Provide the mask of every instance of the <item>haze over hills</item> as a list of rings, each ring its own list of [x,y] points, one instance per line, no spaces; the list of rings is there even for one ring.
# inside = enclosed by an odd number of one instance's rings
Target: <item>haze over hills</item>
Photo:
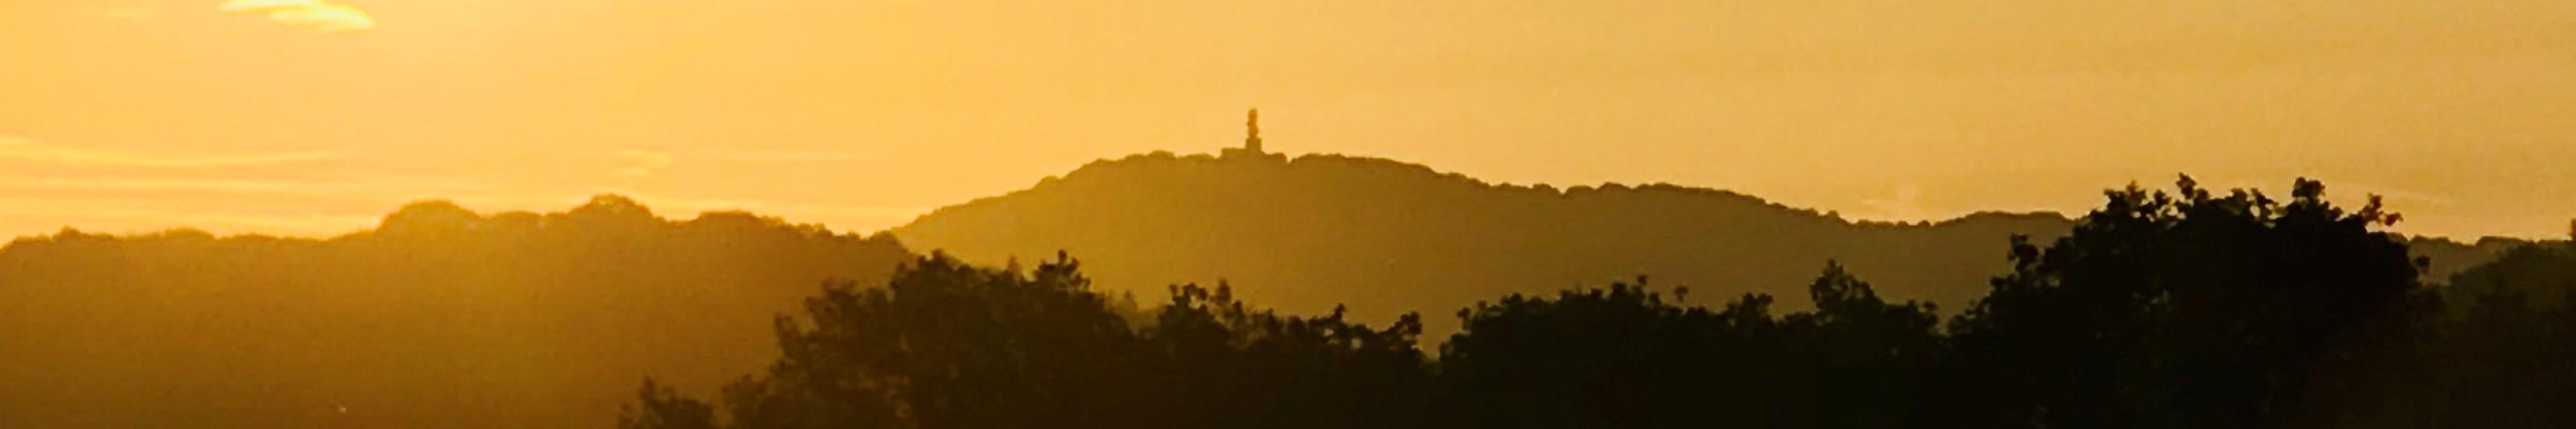
[[[693,389],[711,389],[776,357],[772,316],[791,312],[827,278],[879,285],[909,253],[888,238],[845,235],[741,213],[709,213],[687,221],[665,220],[623,197],[602,197],[568,212],[477,214],[447,203],[415,203],[387,217],[380,228],[325,240],[211,236],[191,230],[124,238],[71,232],[16,240],[0,252],[0,427],[407,428],[606,427],[646,375]]]
[[[2486,237],[2465,243],[2446,238],[2430,237],[2411,237],[2406,243],[2412,254],[2424,260],[2422,281],[2439,286],[2447,286],[2458,281],[2457,276],[2483,265],[2491,264],[2518,249],[2536,244],[2565,243],[2561,240],[2530,240],[2502,237]]]
[[[1323,312],[1343,304],[1364,318],[1379,320],[1404,311],[1424,311],[1437,330],[1457,308],[1510,293],[1536,293],[1645,275],[1656,285],[1689,287],[1702,305],[1746,293],[1768,293],[1795,307],[1805,305],[1802,291],[1829,259],[1839,262],[1892,298],[1929,300],[1951,315],[1987,291],[1987,279],[2006,271],[2009,236],[2026,235],[2041,244],[2067,233],[2073,221],[2054,213],[1980,213],[1946,221],[1905,223],[1857,221],[1726,191],[1664,184],[1566,188],[1496,184],[1393,160],[1337,155],[1289,156],[1230,148],[1217,156],[1162,152],[1098,161],[1025,190],[939,209],[890,232],[915,250],[937,249],[982,264],[1041,259],[1062,249],[1081,259],[1101,285],[1155,298],[1166,284],[1227,282],[1251,299],[1298,312]],[[2473,245],[2419,238],[2410,243],[2434,262],[2425,278],[2436,281],[2524,241],[2492,238]]]
[[[221,237],[190,231],[123,237],[69,232],[15,240],[0,254],[0,427],[580,427],[605,425],[647,374],[687,390],[705,392],[774,358],[773,320],[833,278],[876,286],[915,251],[941,251],[986,264],[1041,260],[1067,250],[1102,289],[1162,303],[1168,284],[1228,280],[1245,300],[1293,314],[1322,315],[1343,304],[1364,320],[1385,321],[1398,312],[1422,311],[1435,343],[1456,324],[1452,311],[1514,293],[1538,294],[1649,275],[1657,287],[1688,286],[1691,304],[1714,305],[1747,293],[1771,294],[1787,308],[1804,308],[1807,286],[1831,259],[1893,298],[1929,300],[1948,316],[1986,293],[1990,277],[2010,271],[2004,255],[2013,234],[2044,241],[2067,233],[2073,222],[2057,214],[1982,213],[1940,222],[1861,222],[1726,191],[1667,185],[1556,188],[1497,184],[1386,159],[1231,150],[1221,155],[1146,154],[1095,162],[1028,189],[943,208],[887,233],[864,237],[737,212],[708,213],[687,221],[665,220],[630,199],[606,195],[566,212],[478,214],[444,202],[416,203],[389,215],[378,228],[329,239]],[[2407,244],[2431,262],[2425,278],[2439,281],[2528,241],[2416,239]],[[2496,279],[2564,274],[2532,267],[2489,270]]]
[[[1514,292],[1533,293],[1647,275],[1657,285],[1691,287],[1698,303],[1716,303],[1743,293],[1767,293],[1801,306],[1804,288],[1829,260],[1837,260],[1893,297],[1930,300],[1952,310],[1985,292],[1985,279],[2005,270],[2009,236],[2020,234],[2047,241],[2066,232],[2072,223],[2059,215],[1986,213],[1932,223],[1857,222],[1726,191],[1667,185],[1556,188],[1491,184],[1417,165],[1381,159],[1333,155],[1286,156],[1237,149],[1219,156],[1155,153],[1093,163],[1025,190],[944,208],[890,231],[913,249],[938,249],[971,261],[990,263],[1041,258],[1062,248],[1079,258],[1102,286],[1158,292],[1166,284],[1226,280],[1251,299],[1297,312],[1323,312],[1343,303],[1361,317],[1380,319],[1403,311],[1423,311],[1437,324],[1468,304]]]

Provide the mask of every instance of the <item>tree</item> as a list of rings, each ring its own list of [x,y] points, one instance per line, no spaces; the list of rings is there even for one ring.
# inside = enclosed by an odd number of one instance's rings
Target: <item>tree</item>
[[[2361,428],[2477,427],[2484,428],[2559,428],[2576,426],[2576,410],[2566,405],[2576,402],[2576,373],[2566,370],[2567,362],[2576,362],[2576,292],[2576,244],[2544,243],[2515,248],[2493,262],[2456,274],[2440,291],[2446,313],[2434,331],[2418,334],[2425,346],[2416,353],[2395,356],[2348,374],[2352,380],[2339,387],[2338,402],[2319,407],[2340,411],[2335,426]]]
[[[648,379],[639,392],[639,405],[628,405],[621,413],[618,425],[619,429],[714,429],[718,427],[712,407],[702,402],[684,397],[668,387],[659,385]]]
[[[2015,270],[1993,282],[1993,291],[1950,325],[1962,354],[1947,379],[1952,384],[1940,426],[1981,427],[2158,427],[2235,428],[2284,426],[2295,420],[2313,372],[2350,363],[2388,338],[2404,338],[2421,309],[2416,278],[2418,266],[2395,236],[2376,230],[2400,219],[2382,208],[2376,196],[2356,212],[2326,202],[2322,183],[2299,179],[2287,203],[2245,189],[2217,197],[2183,176],[2174,194],[2131,187],[2107,193],[2108,204],[2086,216],[2072,233],[2043,249],[2017,238],[2011,254]]]
[[[1134,428],[1418,428],[1428,424],[1429,369],[1414,340],[1422,328],[1413,315],[1381,330],[1345,320],[1341,311],[1320,319],[1282,316],[1234,301],[1230,287],[1174,286],[1172,302],[1155,312],[1152,326],[1131,327],[1124,307],[1091,290],[1076,261],[1062,255],[1031,270],[974,268],[938,253],[901,266],[886,287],[862,289],[848,283],[827,284],[822,295],[808,300],[805,320],[781,318],[776,326],[783,355],[765,372],[724,389],[725,423],[735,428],[925,428],[1127,427]],[[642,407],[629,407],[629,429],[660,429],[713,423],[709,407],[648,383]]]
[[[1135,396],[1096,389],[1124,385],[1133,332],[1078,272],[1078,263],[1061,255],[1030,273],[975,268],[936,253],[900,268],[886,288],[861,290],[844,283],[827,288],[822,296],[809,300],[807,327],[782,318],[779,329],[782,356],[766,377],[737,384],[727,391],[735,420],[751,428],[840,426],[942,428],[1016,428],[1053,426],[1106,427],[1126,419],[1124,403]]]
[[[1904,426],[1914,414],[1922,380],[1944,351],[1944,339],[1938,331],[1938,317],[1932,304],[1916,302],[1889,303],[1878,297],[1872,286],[1848,273],[1840,264],[1830,262],[1810,288],[1810,297],[1817,306],[1815,312],[1790,315],[1784,323],[1800,334],[1795,337],[1810,356],[1816,395],[1814,427],[1822,428],[1890,428]]]
[[[1908,422],[1921,374],[1934,363],[1942,347],[1932,306],[1920,302],[1886,303],[1869,285],[1830,261],[1808,290],[1819,309],[1775,318],[1769,311],[1772,297],[1746,295],[1717,310],[1688,306],[1644,286],[1617,282],[1608,288],[1562,292],[1553,299],[1512,296],[1460,312],[1467,329],[1451,338],[1440,359],[1441,376],[1452,396],[1453,427],[1602,427],[1635,428],[1704,427],[1716,422],[1748,427],[1891,428]]]
[[[1234,299],[1231,287],[1221,284],[1213,289],[1190,285],[1172,287],[1172,300],[1159,312],[1156,325],[1144,331],[1153,364],[1162,370],[1154,380],[1156,397],[1190,406],[1160,410],[1142,418],[1144,427],[1195,428],[1222,427],[1269,428],[1427,428],[1430,387],[1429,364],[1414,343],[1422,328],[1418,316],[1407,314],[1387,328],[1379,329],[1348,321],[1340,308],[1325,317],[1299,318],[1252,310]]]
[[[1728,398],[1730,393],[1791,385],[1770,376],[1790,362],[1769,317],[1727,318],[1703,308],[1686,308],[1649,289],[1641,277],[1635,286],[1617,282],[1608,288],[1566,291],[1553,298],[1513,295],[1459,312],[1465,329],[1451,337],[1440,358],[1440,375],[1451,399],[1448,426],[1489,428],[1678,427],[1735,411],[1750,411],[1758,398]],[[1747,296],[1738,311],[1765,313],[1768,298]],[[1743,320],[1754,325],[1736,327],[1731,320]],[[1769,371],[1744,371],[1758,366],[1772,366]]]

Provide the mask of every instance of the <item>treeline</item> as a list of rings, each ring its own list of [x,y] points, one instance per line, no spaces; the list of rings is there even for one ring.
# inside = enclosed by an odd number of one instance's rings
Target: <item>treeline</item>
[[[2575,249],[2536,246],[2462,275],[2483,285],[2434,288],[2417,280],[2425,262],[2382,228],[2399,220],[2374,200],[2356,210],[2329,204],[2319,183],[2300,180],[2286,202],[2247,189],[2215,194],[2184,178],[2175,192],[2117,189],[2068,236],[2046,244],[2012,241],[2009,272],[1992,279],[1990,294],[1945,322],[1931,304],[1882,300],[1869,284],[1830,262],[1807,288],[1813,310],[1775,314],[1771,295],[1747,294],[1713,307],[1688,304],[1688,289],[1657,290],[1645,280],[1537,297],[1513,295],[1458,311],[1463,329],[1427,352],[1418,315],[1376,327],[1332,315],[1309,317],[1275,314],[1234,300],[1229,287],[1173,286],[1169,301],[1151,307],[1093,291],[1076,262],[1062,255],[1031,270],[978,268],[935,254],[903,266],[883,288],[837,283],[807,302],[805,317],[777,320],[781,359],[704,401],[649,382],[620,418],[623,428],[1708,428],[2120,428],[2575,427],[2576,361]]]

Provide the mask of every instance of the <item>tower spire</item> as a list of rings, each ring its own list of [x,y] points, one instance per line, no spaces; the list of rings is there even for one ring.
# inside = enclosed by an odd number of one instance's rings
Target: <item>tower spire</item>
[[[1249,152],[1255,154],[1263,153],[1262,142],[1259,136],[1258,117],[1258,109],[1254,108],[1249,110],[1247,114],[1247,137],[1245,141],[1244,149]]]

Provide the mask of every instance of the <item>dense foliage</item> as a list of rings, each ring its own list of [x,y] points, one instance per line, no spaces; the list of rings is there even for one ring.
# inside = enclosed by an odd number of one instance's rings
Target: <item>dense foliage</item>
[[[1660,428],[1705,427],[1826,428],[1963,427],[2008,428],[2567,427],[2576,379],[2561,367],[2576,339],[2575,305],[2529,306],[2535,295],[2564,300],[2576,251],[2529,249],[2461,277],[2485,286],[2440,289],[2418,280],[2425,263],[2383,227],[2399,220],[2375,201],[2350,211],[2326,201],[2323,184],[2299,180],[2286,202],[2246,189],[2216,195],[2184,177],[2175,192],[2117,189],[2068,236],[2043,245],[2016,239],[2007,257],[2012,266],[1972,308],[1943,324],[1930,303],[1885,301],[1871,286],[1830,261],[1806,291],[1814,310],[1774,315],[1771,295],[1747,294],[1712,308],[1684,303],[1688,289],[1654,290],[1645,280],[1537,297],[1512,295],[1457,312],[1462,328],[1430,355],[1417,342],[1422,320],[1409,314],[1388,327],[1259,311],[1235,300],[1230,287],[1174,286],[1169,301],[1149,311],[1093,291],[1072,260],[1063,255],[1032,270],[976,268],[942,255],[925,256],[900,269],[886,288],[833,285],[808,303],[804,319],[781,319],[778,332],[784,356],[765,373],[726,388],[719,409],[649,383],[621,420],[625,428],[1017,428],[1050,427],[1198,428]]]

